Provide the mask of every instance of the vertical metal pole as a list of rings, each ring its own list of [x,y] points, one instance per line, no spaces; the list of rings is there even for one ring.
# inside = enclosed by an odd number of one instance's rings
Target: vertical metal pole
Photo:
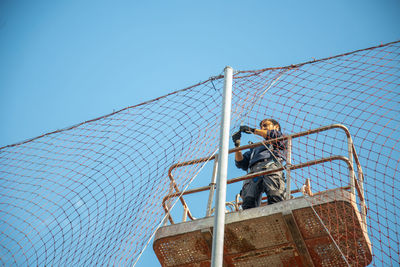
[[[215,190],[216,186],[217,173],[218,167],[218,156],[217,154],[214,160],[214,165],[212,177],[210,185],[209,196],[208,202],[207,205],[206,217],[212,216],[211,215],[211,208],[213,200]]]
[[[228,159],[229,137],[230,119],[231,107],[232,89],[233,69],[228,66],[224,69],[224,88],[223,93],[222,114],[220,132],[219,157],[218,158],[217,184],[216,207],[214,222],[211,265],[213,267],[221,267],[223,262],[224,229],[225,223],[225,212],[226,190]]]
[[[291,165],[292,147],[292,139],[290,136],[287,141],[287,149],[286,166],[287,166],[286,171],[286,200],[290,199],[291,193]]]

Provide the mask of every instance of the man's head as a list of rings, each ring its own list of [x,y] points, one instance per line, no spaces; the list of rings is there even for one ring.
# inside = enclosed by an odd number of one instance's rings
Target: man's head
[[[267,118],[269,119],[265,119],[260,122],[260,128],[263,130],[277,130],[281,131],[281,129],[280,125],[276,120]]]

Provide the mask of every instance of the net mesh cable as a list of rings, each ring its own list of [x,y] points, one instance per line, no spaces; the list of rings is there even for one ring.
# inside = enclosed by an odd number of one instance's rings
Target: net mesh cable
[[[18,143],[0,148],[0,265],[132,265],[136,262],[156,230],[166,218],[161,202],[171,192],[168,171],[173,164],[212,156],[218,151],[223,81],[223,76],[219,75],[197,84],[144,103],[128,107],[104,116]],[[292,134],[334,124],[342,124],[349,129],[363,170],[365,200],[367,208],[367,229],[372,247],[372,266],[396,266],[400,264],[399,225],[400,181],[399,176],[400,140],[400,41],[389,43],[328,58],[288,66],[249,71],[236,71],[233,78],[231,133],[237,131],[242,124],[257,127],[263,118],[273,118],[279,122],[285,135]],[[346,155],[348,151],[345,134],[339,129],[293,139],[291,164],[297,164],[333,155]],[[341,161],[331,161],[291,171],[291,187],[299,187],[309,178],[315,192],[346,186],[348,182],[348,167]],[[193,180],[203,179],[201,184],[208,185],[210,175],[202,176],[205,161],[174,170],[175,185],[181,190],[188,188]],[[329,230],[330,224],[336,217],[324,217],[324,212],[315,207],[315,211]],[[228,198],[239,192],[228,187]],[[204,217],[204,213],[193,210],[194,217]],[[178,198],[170,198],[168,205],[179,202]],[[346,244],[346,237],[341,236],[337,243]]]

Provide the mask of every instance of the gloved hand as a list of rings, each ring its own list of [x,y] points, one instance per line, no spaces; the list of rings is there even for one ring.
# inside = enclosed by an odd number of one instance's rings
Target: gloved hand
[[[256,128],[252,128],[248,126],[240,126],[240,132],[243,132],[248,134],[253,133],[254,133],[255,129]]]
[[[241,139],[240,141],[241,136],[241,132],[239,131],[235,133],[232,136],[233,144],[234,142],[235,147],[239,147],[240,145]]]

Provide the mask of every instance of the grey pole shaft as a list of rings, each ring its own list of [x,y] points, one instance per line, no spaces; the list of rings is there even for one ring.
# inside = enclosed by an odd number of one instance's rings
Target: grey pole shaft
[[[222,114],[220,132],[220,138],[219,151],[218,164],[217,181],[216,208],[214,220],[211,267],[221,267],[223,262],[224,229],[225,223],[225,213],[226,191],[227,172],[228,164],[229,137],[230,121],[231,105],[232,91],[233,69],[228,66],[224,70],[224,85],[222,109]]]

